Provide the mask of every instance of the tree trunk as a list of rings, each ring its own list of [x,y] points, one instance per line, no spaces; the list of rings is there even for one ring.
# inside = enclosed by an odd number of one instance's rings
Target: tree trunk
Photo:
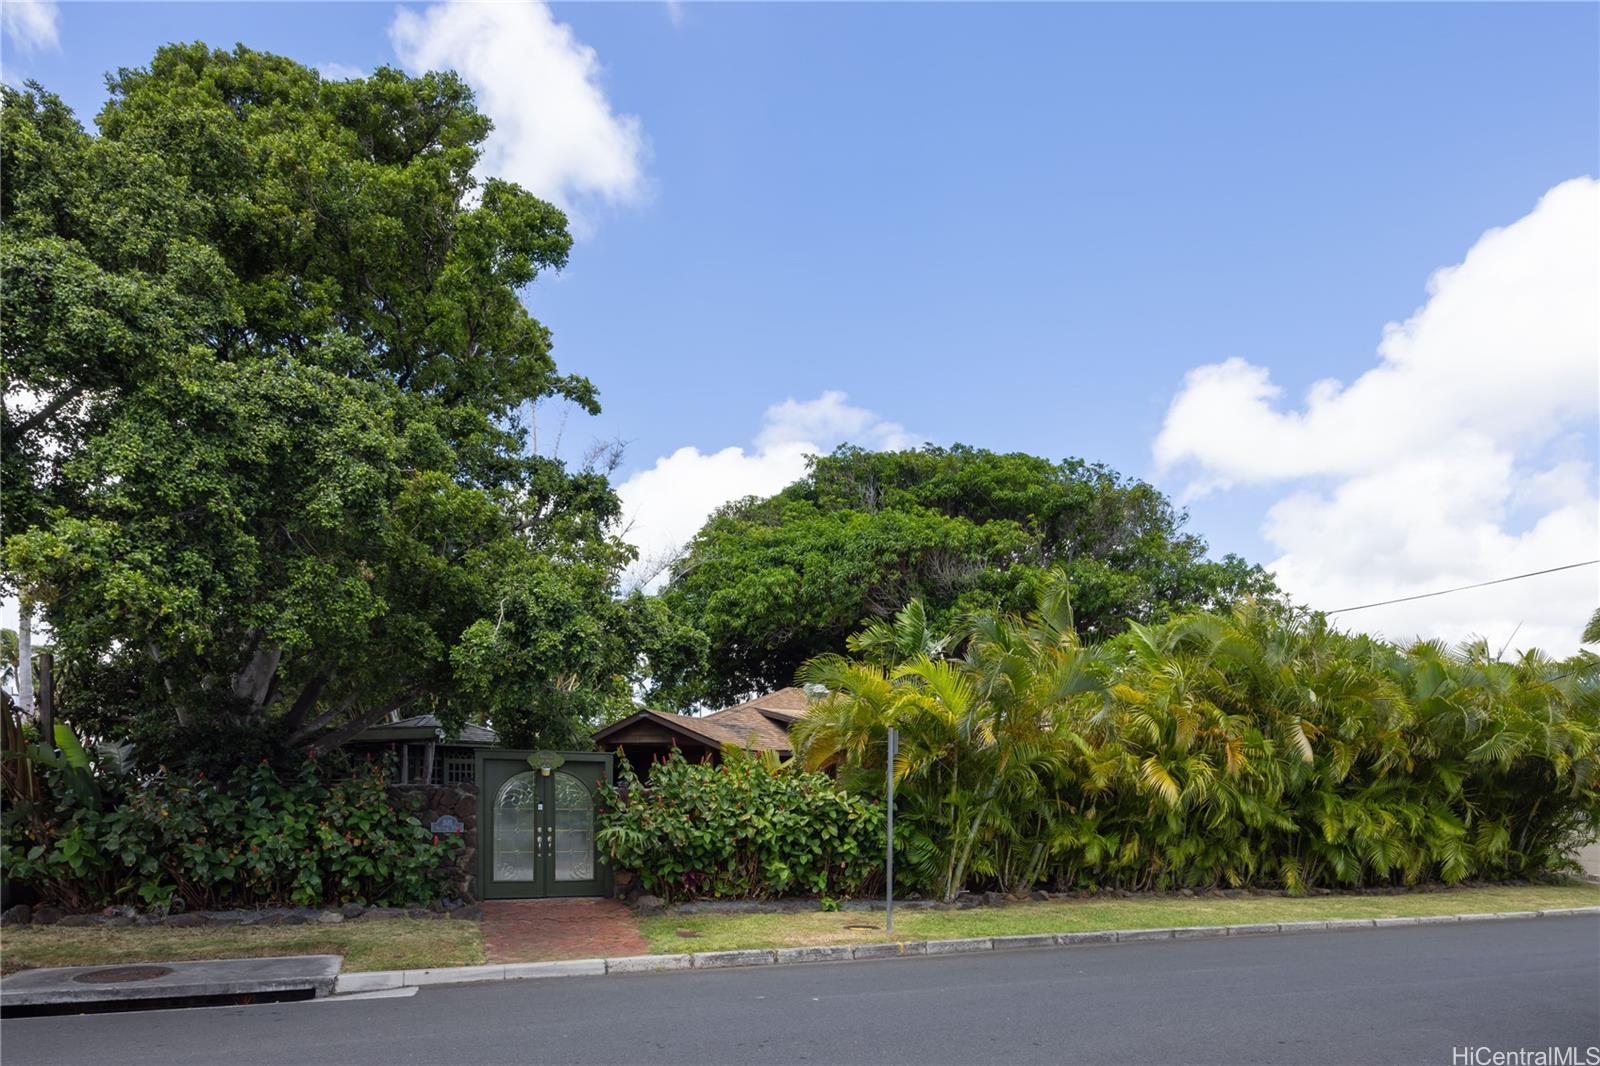
[[[255,716],[260,714],[272,689],[278,666],[282,656],[282,648],[264,648],[257,645],[252,648],[250,661],[235,676],[232,687],[234,696],[244,703],[250,715]]]
[[[180,727],[187,729],[192,725],[192,716],[181,700],[173,700],[173,707]],[[153,661],[159,666],[164,661],[159,646],[152,642],[145,648]],[[162,683],[169,696],[175,695],[175,687],[171,677],[166,672],[162,671]]]
[[[32,630],[31,605],[23,597],[19,602],[17,678],[18,690],[18,704],[25,716],[31,716],[35,707],[32,665]],[[48,746],[50,742],[47,737],[40,740]]]

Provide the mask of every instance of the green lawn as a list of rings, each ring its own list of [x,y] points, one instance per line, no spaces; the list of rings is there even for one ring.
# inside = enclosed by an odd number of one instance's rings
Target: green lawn
[[[1600,886],[1574,884],[1569,886],[1478,888],[1386,896],[1341,895],[1301,898],[1269,897],[1074,900],[1016,904],[1000,909],[981,908],[967,911],[920,911],[897,909],[894,940],[918,940],[1136,928],[1237,924],[1342,918],[1372,918],[1600,906]],[[642,919],[639,926],[653,953],[669,953],[885,941],[882,913],[846,911],[823,913],[676,916],[669,914]],[[700,934],[684,938],[679,930]]]
[[[9,973],[26,968],[144,961],[153,962],[308,954],[343,954],[345,972],[478,964],[486,961],[481,926],[477,921],[397,918],[391,920],[246,928],[231,926],[178,929],[159,927],[128,927],[124,928],[40,926],[6,928],[0,938],[0,972]]]

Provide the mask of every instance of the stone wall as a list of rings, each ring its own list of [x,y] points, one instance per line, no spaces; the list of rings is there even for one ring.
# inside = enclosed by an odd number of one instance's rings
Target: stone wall
[[[451,885],[447,892],[465,900],[478,899],[478,866],[476,856],[478,841],[476,785],[467,783],[459,785],[392,784],[388,789],[397,806],[414,814],[426,828],[445,815],[455,816],[463,825],[462,839],[464,847],[457,851]]]

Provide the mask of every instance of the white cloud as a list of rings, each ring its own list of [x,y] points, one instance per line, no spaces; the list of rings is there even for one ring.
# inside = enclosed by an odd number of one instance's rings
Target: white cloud
[[[828,391],[812,401],[797,401],[791,398],[767,408],[750,450],[735,445],[708,454],[688,445],[658,459],[653,466],[628,478],[617,490],[624,506],[625,537],[640,550],[640,559],[628,576],[628,583],[653,587],[665,580],[664,567],[693,536],[713,510],[729,501],[752,495],[771,495],[805,474],[807,456],[826,452],[844,441],[877,450],[912,447],[917,441],[898,423],[882,419],[869,410],[851,405],[842,391]]]
[[[360,67],[336,62],[327,62],[318,64],[316,68],[324,79],[335,81],[341,81],[367,78],[367,71]]]
[[[59,6],[54,0],[9,0],[0,6],[0,27],[12,41],[26,50],[59,47],[58,28]]]
[[[480,164],[481,173],[510,179],[575,215],[578,223],[586,203],[634,203],[646,193],[644,166],[646,147],[638,117],[615,114],[601,85],[602,69],[594,49],[577,40],[570,27],[555,20],[544,2],[471,3],[438,3],[419,13],[402,7],[390,27],[390,38],[401,62],[410,70],[455,69],[476,92],[480,107],[495,123]]]
[[[1406,321],[1384,328],[1377,365],[1348,385],[1326,380],[1313,386],[1299,408],[1285,409],[1268,370],[1235,358],[1190,372],[1153,447],[1159,468],[1188,475],[1190,495],[1241,485],[1284,485],[1289,491],[1268,512],[1263,533],[1282,554],[1271,566],[1296,600],[1327,609],[1404,596],[1600,557],[1600,493],[1590,456],[1573,457],[1572,442],[1592,450],[1600,404],[1600,183],[1583,177],[1552,188],[1527,217],[1483,235],[1460,264],[1438,271],[1428,282],[1428,301]],[[1539,646],[1559,655],[1572,652],[1584,620],[1600,601],[1597,569],[1580,570],[1338,617],[1338,622],[1400,639],[1422,636],[1459,640],[1476,634],[1513,648]]]
[[[754,441],[757,448],[765,450],[797,442],[848,442],[876,450],[897,450],[911,447],[918,443],[899,423],[883,420],[870,410],[850,405],[844,391],[828,390],[815,400],[797,401],[791,398],[768,408],[764,414],[762,427]]]

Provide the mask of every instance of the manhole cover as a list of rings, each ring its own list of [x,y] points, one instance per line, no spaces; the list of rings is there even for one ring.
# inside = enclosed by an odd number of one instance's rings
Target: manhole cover
[[[843,928],[853,930],[877,930],[880,928],[874,924],[846,924]]]
[[[676,935],[683,938],[700,938],[703,934],[701,931],[689,929],[677,929]]]
[[[128,966],[95,970],[78,975],[73,978],[76,982],[93,984],[106,983],[136,982],[150,980],[163,976],[172,972],[171,968],[158,966]]]

